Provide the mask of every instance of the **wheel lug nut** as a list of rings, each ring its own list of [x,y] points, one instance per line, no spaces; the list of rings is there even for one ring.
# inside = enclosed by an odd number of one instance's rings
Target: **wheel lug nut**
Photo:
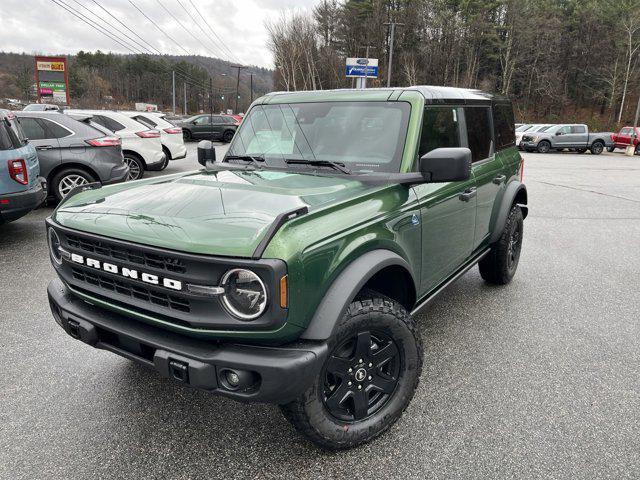
[[[370,376],[368,376],[368,380],[371,381],[372,379],[372,377]]]
[[[350,380],[348,383],[348,386],[351,386],[352,384],[352,383]]]
[[[362,387],[361,385],[358,385],[358,388],[359,390],[363,388]]]
[[[353,371],[352,368],[349,368],[348,371],[350,373]]]
[[[372,363],[369,363],[368,366],[369,367],[371,368],[373,365]]]
[[[358,363],[362,364],[363,363],[363,359],[359,359],[359,362]]]

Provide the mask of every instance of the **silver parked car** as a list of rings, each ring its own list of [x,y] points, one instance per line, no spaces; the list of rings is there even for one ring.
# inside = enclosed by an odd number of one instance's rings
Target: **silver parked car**
[[[540,153],[546,153],[553,150],[563,150],[565,149],[574,150],[579,153],[583,153],[588,150],[595,155],[599,155],[605,148],[612,145],[611,132],[590,133],[586,124],[559,124],[545,130],[531,133],[525,132],[519,145],[520,148],[527,151],[536,151]]]
[[[36,148],[40,164],[41,175],[47,179],[50,193],[60,201],[76,186],[94,182],[105,184],[121,182],[127,178],[129,168],[124,162],[120,138],[95,127],[78,121],[66,115],[57,112],[24,111],[16,112],[25,135]]]

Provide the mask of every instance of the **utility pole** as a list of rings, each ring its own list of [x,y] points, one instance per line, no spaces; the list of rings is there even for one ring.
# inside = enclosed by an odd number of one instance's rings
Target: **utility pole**
[[[173,99],[172,106],[172,112],[174,116],[176,112],[176,92],[175,75],[175,71],[172,71],[172,101]]]
[[[236,65],[235,65],[231,67],[233,68],[237,68],[237,73],[236,92],[235,105],[234,114],[237,114],[238,112],[239,89],[240,75],[241,68],[242,69],[248,68],[246,66]]]
[[[389,51],[388,64],[387,83],[387,87],[390,87],[392,70],[393,54],[394,44],[395,30],[396,26],[404,26],[404,23],[388,22],[383,25],[390,25],[391,28],[390,33],[390,40]]]
[[[186,117],[187,114],[187,91],[186,82],[183,82],[184,101],[183,104],[183,112]]]
[[[250,103],[254,102],[253,101],[253,78],[254,74],[252,73],[250,73]]]

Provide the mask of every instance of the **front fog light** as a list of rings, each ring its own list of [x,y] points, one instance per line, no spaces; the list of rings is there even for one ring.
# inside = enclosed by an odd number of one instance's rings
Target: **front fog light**
[[[258,275],[249,270],[243,269],[233,269],[224,274],[221,282],[225,292],[222,296],[222,302],[225,307],[231,314],[240,319],[245,320],[251,320],[257,318],[265,311],[267,304],[267,292],[264,284]]]
[[[62,263],[62,259],[61,246],[60,240],[56,232],[53,228],[49,228],[48,233],[48,239],[49,247],[52,259],[59,265],[63,264]]]

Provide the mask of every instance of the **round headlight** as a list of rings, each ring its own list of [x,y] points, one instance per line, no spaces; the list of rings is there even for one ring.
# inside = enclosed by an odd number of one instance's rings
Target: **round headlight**
[[[49,247],[52,259],[59,265],[63,264],[62,263],[62,258],[60,250],[61,245],[60,240],[56,232],[53,228],[49,228],[48,233],[48,239]]]
[[[225,273],[222,279],[222,285],[226,291],[221,298],[224,306],[232,315],[242,320],[251,320],[257,318],[265,311],[267,304],[267,292],[264,284],[257,274],[249,270],[241,269],[232,269]]]

